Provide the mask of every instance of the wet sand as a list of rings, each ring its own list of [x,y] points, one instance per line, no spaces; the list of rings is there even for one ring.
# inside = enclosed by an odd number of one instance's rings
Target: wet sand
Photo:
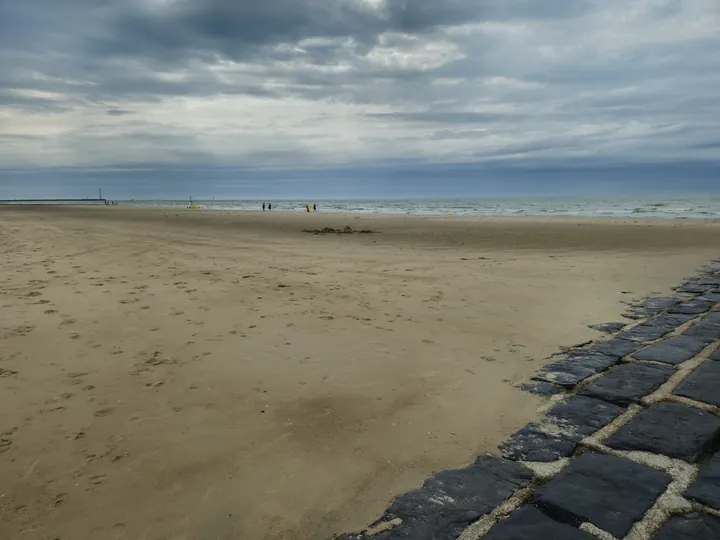
[[[560,347],[601,336],[586,325],[620,319],[625,302],[651,294],[666,294],[681,278],[720,254],[720,224],[712,222],[328,215],[296,213],[242,213],[122,208],[12,208],[0,210],[0,440],[0,537],[23,539],[316,540],[365,526],[379,516],[394,495],[416,487],[434,471],[465,465],[480,453],[496,453],[496,444],[537,416],[538,399],[517,389]],[[312,235],[300,231],[327,227],[378,230],[368,235]]]

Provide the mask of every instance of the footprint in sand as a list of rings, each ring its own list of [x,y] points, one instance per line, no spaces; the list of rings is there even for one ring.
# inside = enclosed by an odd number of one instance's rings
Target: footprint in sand
[[[94,416],[99,417],[103,417],[108,416],[113,413],[113,408],[104,408],[98,410],[94,412]]]
[[[72,385],[78,385],[83,383],[83,382],[82,378],[88,374],[85,372],[72,372],[66,375],[69,379],[68,383]]]
[[[106,475],[103,474],[91,476],[88,481],[92,484],[97,485],[105,483],[107,479]]]
[[[0,329],[0,339],[4,339],[14,337],[24,336],[28,333],[34,330],[35,326],[31,324],[25,324],[12,327],[4,331]]]

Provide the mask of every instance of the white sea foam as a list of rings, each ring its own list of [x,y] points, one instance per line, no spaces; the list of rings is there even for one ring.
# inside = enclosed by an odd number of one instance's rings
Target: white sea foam
[[[317,204],[320,212],[390,214],[446,215],[450,212],[454,215],[481,216],[515,216],[519,215],[536,216],[611,217],[710,219],[720,219],[720,196],[682,198],[656,197],[638,198],[602,198],[570,199],[533,198],[503,199],[498,198],[454,200],[426,199],[356,200],[271,200],[273,211],[305,211],[305,204]],[[210,210],[261,210],[263,201],[251,200],[195,200],[194,203]],[[178,208],[187,206],[187,201],[169,200],[145,200],[141,201],[122,201],[121,204],[141,206],[174,207]]]

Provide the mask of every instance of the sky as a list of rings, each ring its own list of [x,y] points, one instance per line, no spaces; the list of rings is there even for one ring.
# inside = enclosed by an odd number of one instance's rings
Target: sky
[[[290,197],[477,196],[499,194],[720,193],[720,2],[713,0],[0,0],[0,198],[93,196],[99,187],[112,198],[226,197],[231,198]]]

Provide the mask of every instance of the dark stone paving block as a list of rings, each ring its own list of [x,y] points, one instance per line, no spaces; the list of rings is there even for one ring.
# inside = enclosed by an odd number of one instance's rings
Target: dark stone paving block
[[[657,390],[675,371],[672,367],[646,364],[633,364],[629,363],[619,365],[603,376],[590,382],[580,390],[580,394],[599,398],[621,406],[626,406]]]
[[[619,331],[627,325],[621,322],[610,322],[608,323],[603,323],[599,324],[589,325],[588,324],[589,328],[602,332],[611,334]]]
[[[657,297],[653,298],[648,298],[640,304],[632,307],[630,313],[624,316],[628,318],[634,318],[636,319],[649,317],[657,314],[680,302],[680,299],[676,297]]]
[[[717,325],[720,325],[720,311],[713,311],[713,312],[709,314],[703,318],[703,322],[709,323]]]
[[[707,293],[702,295],[697,298],[699,300],[707,301],[715,303],[719,303],[720,301],[720,292],[716,291],[711,291],[713,292]]]
[[[521,389],[527,392],[535,394],[540,396],[547,397],[555,395],[563,392],[563,388],[551,383],[543,382],[531,382],[529,383],[525,383],[521,385]]]
[[[694,513],[681,516],[677,516],[673,517],[661,527],[660,531],[654,536],[652,540],[716,540],[720,539],[720,520],[716,517],[705,514]]]
[[[699,285],[695,283],[688,283],[677,288],[676,291],[680,292],[692,294],[698,294],[703,293],[713,288],[713,285]]]
[[[708,463],[702,467],[696,479],[687,490],[686,497],[700,503],[718,510],[720,510],[720,453],[713,456]]]
[[[621,333],[619,337],[629,340],[643,343],[655,340],[671,332],[683,324],[691,320],[694,316],[683,314],[662,314],[625,332]]]
[[[564,457],[568,457],[572,455],[578,443],[582,439],[582,435],[564,432],[550,432],[537,423],[530,423],[515,433],[506,441],[499,446],[502,456],[508,459],[520,461],[545,462],[551,462]]]
[[[642,308],[657,313],[658,313],[680,302],[680,299],[677,297],[653,297],[649,298],[642,302]]]
[[[720,406],[720,362],[708,360],[704,362],[693,371],[675,390],[674,394],[717,406]]]
[[[714,312],[709,314],[705,317],[694,323],[682,335],[699,337],[706,340],[708,343],[716,339],[720,339],[720,312]]]
[[[669,313],[688,314],[699,314],[704,313],[708,311],[712,308],[713,304],[709,302],[695,300],[681,303],[676,305],[672,307],[668,310]]]
[[[620,538],[624,537],[635,522],[639,520],[665,490],[671,479],[666,473],[658,471],[624,458],[596,453],[586,453],[576,459],[548,483],[533,494],[532,502],[552,518],[577,526],[586,520]]]
[[[455,540],[468,525],[496,507],[519,489],[528,486],[533,476],[526,468],[516,463],[488,456],[481,456],[474,464],[462,469],[441,472],[426,481],[423,486],[396,499],[378,522],[389,521],[398,517],[403,521],[400,526],[369,537],[375,540]],[[366,537],[361,534],[341,536],[344,540],[354,540]]]
[[[547,414],[548,418],[554,423],[568,430],[572,433],[576,433],[583,437],[590,435],[608,424],[625,411],[625,408],[597,399],[580,395],[573,395],[563,402],[553,407]]]
[[[600,354],[593,354],[581,353],[552,363],[542,368],[540,372],[532,378],[535,380],[554,383],[567,388],[571,388],[580,382],[589,377],[605,370],[619,362],[619,358]]]
[[[573,526],[555,521],[533,506],[528,504],[514,512],[506,519],[495,525],[482,540],[596,540],[597,538]]]
[[[586,353],[590,354],[610,356],[620,359],[628,355],[642,347],[643,346],[635,342],[624,339],[620,337],[615,337],[615,338],[591,346],[586,349]]]
[[[710,359],[714,361],[720,361],[720,347],[719,347],[711,354]]]
[[[680,364],[692,358],[704,348],[707,344],[705,340],[699,337],[681,335],[661,341],[631,355],[636,359],[657,361],[675,365]]]
[[[720,418],[697,408],[675,403],[658,403],[639,413],[627,424],[622,427],[605,442],[608,447],[620,450],[635,450],[657,453],[694,463],[711,445],[720,436]]]

